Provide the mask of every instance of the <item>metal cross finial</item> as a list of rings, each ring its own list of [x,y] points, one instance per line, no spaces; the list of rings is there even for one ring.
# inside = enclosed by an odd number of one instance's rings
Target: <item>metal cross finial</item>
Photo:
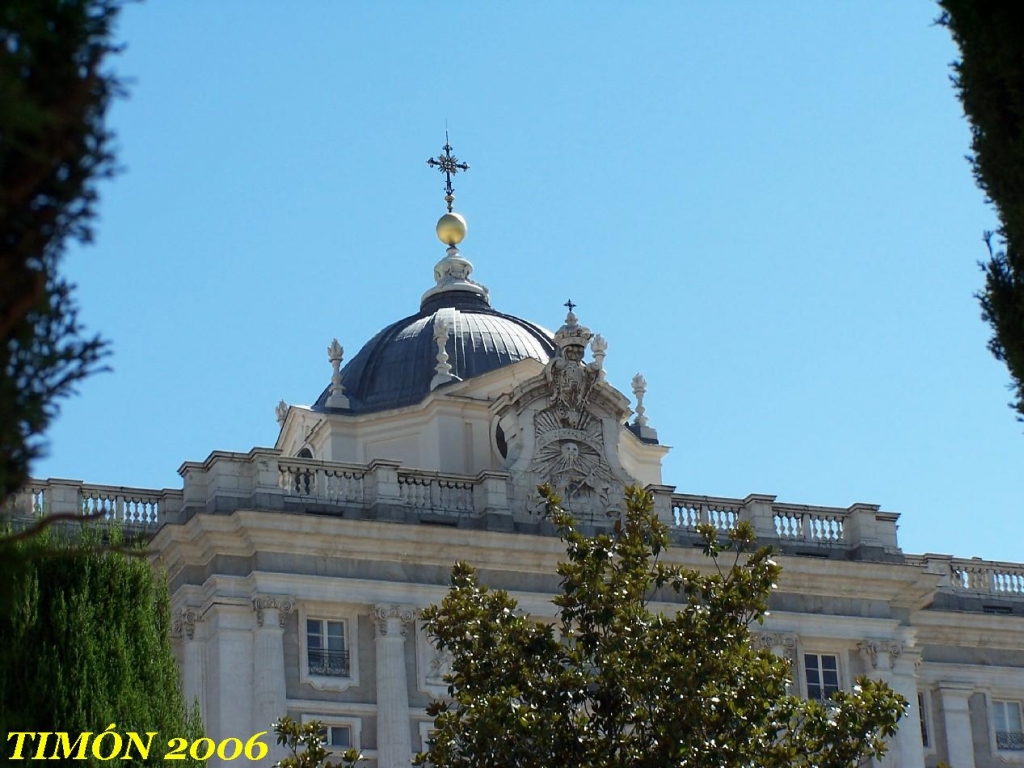
[[[445,198],[449,212],[453,212],[454,188],[452,184],[452,176],[458,172],[469,170],[470,166],[463,162],[459,162],[457,158],[451,154],[452,148],[448,139],[448,132],[446,128],[446,144],[442,147],[443,153],[436,158],[431,158],[426,161],[429,166],[436,168],[446,175],[445,194]]]
[[[578,306],[579,305],[575,304],[570,299],[562,306],[568,307],[570,314],[576,306]]]

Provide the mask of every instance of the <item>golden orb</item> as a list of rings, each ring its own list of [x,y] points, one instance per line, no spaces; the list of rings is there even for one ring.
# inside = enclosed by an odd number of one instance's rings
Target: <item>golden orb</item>
[[[443,215],[438,221],[436,227],[436,233],[441,242],[451,246],[455,246],[463,240],[467,231],[467,225],[465,220],[460,214],[450,212]]]

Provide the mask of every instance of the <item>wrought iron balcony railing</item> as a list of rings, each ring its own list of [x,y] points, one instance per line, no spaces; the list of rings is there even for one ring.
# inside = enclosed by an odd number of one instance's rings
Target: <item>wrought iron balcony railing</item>
[[[1024,733],[1018,732],[1012,732],[996,731],[996,742],[997,748],[1001,750],[1020,751],[1024,751]]]
[[[349,656],[349,651],[316,650],[310,649],[308,653],[308,671],[310,675],[315,675],[335,677],[348,677],[350,673]]]

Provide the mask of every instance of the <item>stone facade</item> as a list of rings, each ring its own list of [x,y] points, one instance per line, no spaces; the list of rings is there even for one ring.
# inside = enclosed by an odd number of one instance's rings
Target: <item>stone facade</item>
[[[1024,700],[1024,565],[903,553],[896,538],[897,515],[863,503],[839,509],[782,503],[767,494],[735,499],[685,494],[662,482],[661,463],[666,453],[641,403],[648,384],[639,374],[631,381],[637,407],[603,376],[607,344],[570,314],[548,343],[549,359],[507,357],[475,376],[458,333],[471,307],[439,280],[418,316],[427,338],[423,397],[415,404],[360,412],[356,406],[366,392],[340,370],[343,350],[336,340],[328,348],[331,380],[320,407],[277,405],[279,435],[275,446],[242,453],[214,452],[205,460],[181,465],[182,489],[153,491],[58,480],[32,482],[15,504],[21,512],[104,510],[130,527],[153,533],[152,548],[169,577],[174,611],[174,641],[188,698],[199,700],[209,736],[249,738],[281,715],[326,721],[332,742],[360,747],[373,767],[398,768],[422,747],[431,726],[424,708],[443,691],[447,660],[430,645],[416,614],[443,597],[453,561],[471,561],[489,585],[506,589],[537,618],[552,617],[561,544],[537,514],[536,484],[550,481],[589,531],[607,529],[626,485],[638,484],[652,491],[658,512],[678,545],[666,555],[675,562],[697,567],[707,564],[694,543],[699,522],[725,529],[749,520],[761,541],[776,546],[784,573],[768,619],[754,640],[793,662],[795,692],[823,696],[864,674],[887,681],[911,703],[884,765],[920,768],[946,760],[957,768],[980,768],[1024,761],[1021,711]],[[282,756],[274,747],[265,765]],[[471,298],[486,303],[482,289]]]

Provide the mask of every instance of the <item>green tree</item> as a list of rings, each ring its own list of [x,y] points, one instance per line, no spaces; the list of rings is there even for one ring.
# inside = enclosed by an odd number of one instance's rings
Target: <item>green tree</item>
[[[342,753],[338,761],[334,763],[328,759],[332,754],[325,743],[326,726],[320,721],[316,720],[301,724],[285,715],[274,724],[274,730],[279,745],[284,745],[292,754],[275,764],[275,768],[353,768],[364,759],[356,749],[349,749]]]
[[[563,591],[553,600],[559,611],[558,625],[540,623],[521,613],[508,593],[483,586],[468,563],[455,564],[447,597],[425,612],[426,629],[438,647],[451,653],[450,700],[433,702],[428,710],[436,727],[428,752],[418,755],[415,764],[451,768],[583,766],[587,768],[659,766],[789,768],[796,765],[835,768],[857,765],[866,755],[881,755],[907,703],[883,683],[861,678],[853,690],[836,693],[829,702],[809,701],[788,694],[789,663],[752,644],[748,626],[762,619],[780,570],[767,548],[752,551],[753,530],[741,522],[723,543],[709,525],[702,528],[709,568],[696,571],[660,561],[668,545],[668,531],[653,512],[651,496],[638,489],[628,490],[624,514],[615,522],[613,534],[582,536],[573,517],[561,509],[547,488],[547,513],[566,546],[567,560],[558,566]],[[718,561],[721,550],[734,550],[728,568]],[[650,601],[675,604],[675,611],[654,610]]]
[[[79,322],[71,284],[58,272],[69,241],[90,242],[93,234],[97,181],[114,173],[111,135],[104,123],[109,101],[122,90],[117,79],[103,68],[109,55],[117,50],[110,37],[120,4],[117,0],[5,0],[0,6],[0,280],[0,504],[28,478],[30,461],[42,451],[41,436],[56,411],[58,400],[72,392],[75,384],[96,369],[106,346],[98,337],[85,336]]]
[[[1001,225],[995,233],[984,233],[990,259],[982,264],[986,287],[978,294],[984,319],[994,330],[988,347],[998,360],[1005,361],[1015,388],[1014,408],[1024,421],[1024,4],[997,0],[940,0],[943,11],[938,22],[948,27],[960,51],[961,59],[953,64],[953,80],[971,126],[973,155],[969,158],[978,184],[995,207]]]
[[[53,529],[17,545],[24,550],[20,587],[13,605],[0,616],[0,731],[6,739],[9,732],[68,732],[73,740],[82,732],[100,733],[113,723],[118,733],[157,731],[149,761],[134,760],[132,764],[161,765],[170,738],[193,739],[203,736],[197,708],[186,706],[170,644],[171,616],[166,584],[156,577],[147,558],[101,550],[100,532],[94,528],[72,539]],[[9,757],[16,742],[7,740],[0,748],[0,759]],[[44,754],[49,758],[57,744],[52,739]],[[39,742],[29,741],[34,751]],[[113,545],[119,545],[115,531]]]

